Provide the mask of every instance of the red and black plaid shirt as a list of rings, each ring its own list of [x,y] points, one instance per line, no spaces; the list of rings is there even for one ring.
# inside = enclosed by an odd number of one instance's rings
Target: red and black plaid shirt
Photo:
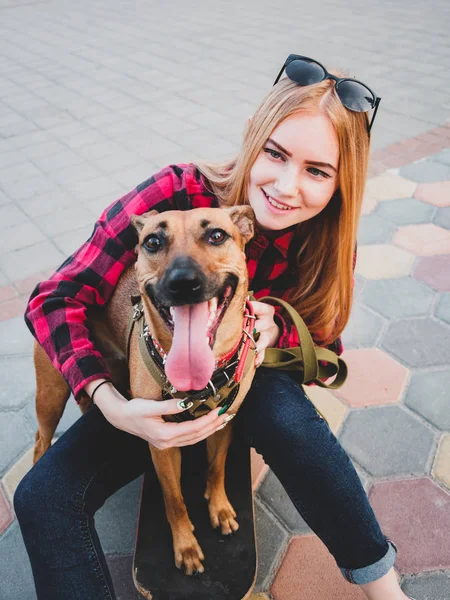
[[[109,378],[105,364],[86,324],[88,306],[104,306],[111,297],[119,278],[126,268],[136,260],[135,247],[137,243],[137,235],[130,221],[131,215],[144,213],[152,209],[162,212],[168,210],[187,210],[200,207],[218,207],[218,200],[206,187],[204,177],[193,164],[184,164],[165,168],[107,208],[96,223],[91,237],[71,256],[67,259],[50,279],[37,285],[29,300],[25,315],[26,322],[31,332],[47,353],[53,364],[62,374],[76,396],[89,381],[102,377]],[[285,298],[289,289],[297,278],[291,257],[294,232],[293,228],[287,231],[263,233],[257,229],[255,236],[246,246],[246,251],[249,279],[249,287],[257,298],[268,295]],[[296,330],[288,326],[278,315],[277,322],[283,329],[278,343],[278,347],[292,347],[299,344]],[[343,352],[342,344],[339,338],[329,347],[339,354]]]

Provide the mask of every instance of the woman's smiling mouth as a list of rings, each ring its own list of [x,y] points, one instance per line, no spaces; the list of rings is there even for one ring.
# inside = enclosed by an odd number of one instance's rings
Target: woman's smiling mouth
[[[282,203],[281,203],[270,196],[261,188],[266,199],[269,205],[273,208],[277,209],[277,211],[283,211],[285,212],[295,210],[296,207],[291,207]]]

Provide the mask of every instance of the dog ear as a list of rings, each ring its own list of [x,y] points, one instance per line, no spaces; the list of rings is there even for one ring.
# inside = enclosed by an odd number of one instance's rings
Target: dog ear
[[[132,224],[136,230],[139,236],[143,228],[148,217],[154,215],[159,214],[157,210],[152,210],[150,211],[145,213],[141,215],[131,215],[130,219]]]
[[[253,209],[248,205],[242,205],[240,206],[235,206],[228,209],[230,218],[241,234],[244,238],[246,244],[254,235],[254,227],[255,215]]]

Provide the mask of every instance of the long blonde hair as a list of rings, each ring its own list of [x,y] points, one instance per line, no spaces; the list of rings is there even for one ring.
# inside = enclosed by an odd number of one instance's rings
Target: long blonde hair
[[[367,114],[350,111],[344,107],[334,91],[334,82],[328,80],[302,88],[285,77],[275,86],[258,107],[246,129],[240,153],[235,159],[218,164],[197,161],[197,166],[206,178],[212,191],[217,197],[221,205],[248,204],[247,193],[251,168],[274,129],[285,119],[294,114],[320,110],[330,119],[336,131],[339,148],[338,188],[327,206],[315,217],[296,226],[295,237],[298,280],[288,292],[288,299],[305,321],[316,342],[330,343],[342,333],[350,314],[353,295],[353,261],[358,223],[360,214],[369,157],[369,137],[367,131]]]

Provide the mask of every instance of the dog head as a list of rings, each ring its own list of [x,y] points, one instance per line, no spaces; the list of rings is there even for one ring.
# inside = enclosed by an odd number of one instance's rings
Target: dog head
[[[248,292],[247,269],[244,249],[246,243],[253,237],[254,213],[250,206],[239,206],[230,208],[201,208],[188,211],[169,211],[162,213],[153,210],[141,216],[132,216],[132,222],[140,236],[137,251],[136,274],[150,326],[153,334],[168,354],[165,366],[169,381],[179,390],[202,389],[208,382],[214,369],[215,357],[231,348],[241,332],[244,304]]]

